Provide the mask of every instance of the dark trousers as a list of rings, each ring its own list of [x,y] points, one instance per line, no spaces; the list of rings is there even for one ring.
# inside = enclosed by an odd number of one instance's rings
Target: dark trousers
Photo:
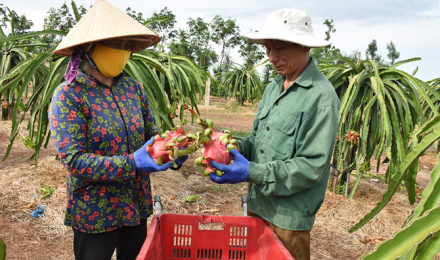
[[[118,260],[135,260],[147,236],[147,220],[141,220],[141,224],[137,226],[125,227],[119,228],[113,231],[96,234],[90,234],[81,232],[74,229],[74,252],[76,260],[110,260],[116,247],[116,255]]]

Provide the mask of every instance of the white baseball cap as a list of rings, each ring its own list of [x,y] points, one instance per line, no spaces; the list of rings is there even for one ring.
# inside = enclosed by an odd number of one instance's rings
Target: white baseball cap
[[[244,35],[253,42],[259,44],[263,44],[265,39],[280,40],[295,43],[304,46],[313,48],[329,46],[332,43],[329,41],[317,39],[314,34],[311,18],[304,12],[299,10],[286,8],[277,10],[269,14],[261,31],[257,32],[251,32]]]

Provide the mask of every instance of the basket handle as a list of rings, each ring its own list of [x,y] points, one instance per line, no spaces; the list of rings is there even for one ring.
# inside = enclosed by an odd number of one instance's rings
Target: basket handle
[[[201,214],[202,220],[202,221],[198,223],[201,224],[205,224],[216,223],[220,223],[218,222],[214,222],[211,216],[209,215],[205,215]],[[217,213],[215,214],[220,217],[222,223],[225,225],[225,221],[223,220],[222,216]]]
[[[247,216],[247,207],[248,209],[246,201],[246,195],[243,195],[242,198],[242,204],[243,212],[243,216]]]
[[[153,205],[155,210],[155,215],[156,215],[162,212],[162,206],[161,199],[159,195],[155,195],[154,197],[154,201]]]
[[[216,224],[221,224],[221,229],[223,230],[226,226],[225,222],[222,217],[222,216],[217,213],[216,215],[220,216],[221,222],[215,222],[212,217],[213,216],[207,215],[205,215],[201,214],[202,221],[198,223],[199,231],[200,229],[205,230],[219,230],[219,226],[215,225]],[[213,225],[214,223],[214,227]]]

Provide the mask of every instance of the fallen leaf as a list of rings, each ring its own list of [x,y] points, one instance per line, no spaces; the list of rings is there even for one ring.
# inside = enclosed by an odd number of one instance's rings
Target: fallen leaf
[[[27,205],[23,207],[23,208],[27,209],[36,207],[37,205],[37,203],[36,202],[32,202]]]
[[[384,237],[380,236],[378,237],[368,237],[358,240],[362,243],[367,244],[378,244],[386,240]]]
[[[173,196],[172,196],[168,198],[171,200],[173,200],[177,198]]]
[[[213,213],[221,211],[218,209],[210,209],[208,210],[204,210],[201,212],[206,213]]]

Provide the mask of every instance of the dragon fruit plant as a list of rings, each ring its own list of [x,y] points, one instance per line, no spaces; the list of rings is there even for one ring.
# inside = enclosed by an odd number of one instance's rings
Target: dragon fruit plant
[[[230,149],[237,149],[237,140],[233,138],[230,131],[228,130],[220,132],[215,131],[213,121],[209,119],[199,118],[197,114],[193,110],[189,109],[193,116],[196,120],[196,123],[203,127],[203,131],[197,133],[196,135],[198,144],[204,147],[201,150],[202,156],[197,158],[195,161],[196,165],[200,166],[205,167],[203,175],[207,176],[211,173],[215,172],[218,176],[222,176],[223,172],[214,168],[209,165],[209,162],[213,160],[220,163],[228,165],[232,163],[233,159],[232,155],[230,153]]]
[[[184,133],[181,126],[177,127],[175,132],[167,131],[161,135],[156,135],[154,138],[153,144],[147,145],[146,150],[154,160],[157,165],[161,165],[168,162],[176,160],[179,156],[183,156],[188,155],[196,151],[198,148],[195,135],[189,134]],[[177,165],[173,165],[173,167],[177,167]]]

